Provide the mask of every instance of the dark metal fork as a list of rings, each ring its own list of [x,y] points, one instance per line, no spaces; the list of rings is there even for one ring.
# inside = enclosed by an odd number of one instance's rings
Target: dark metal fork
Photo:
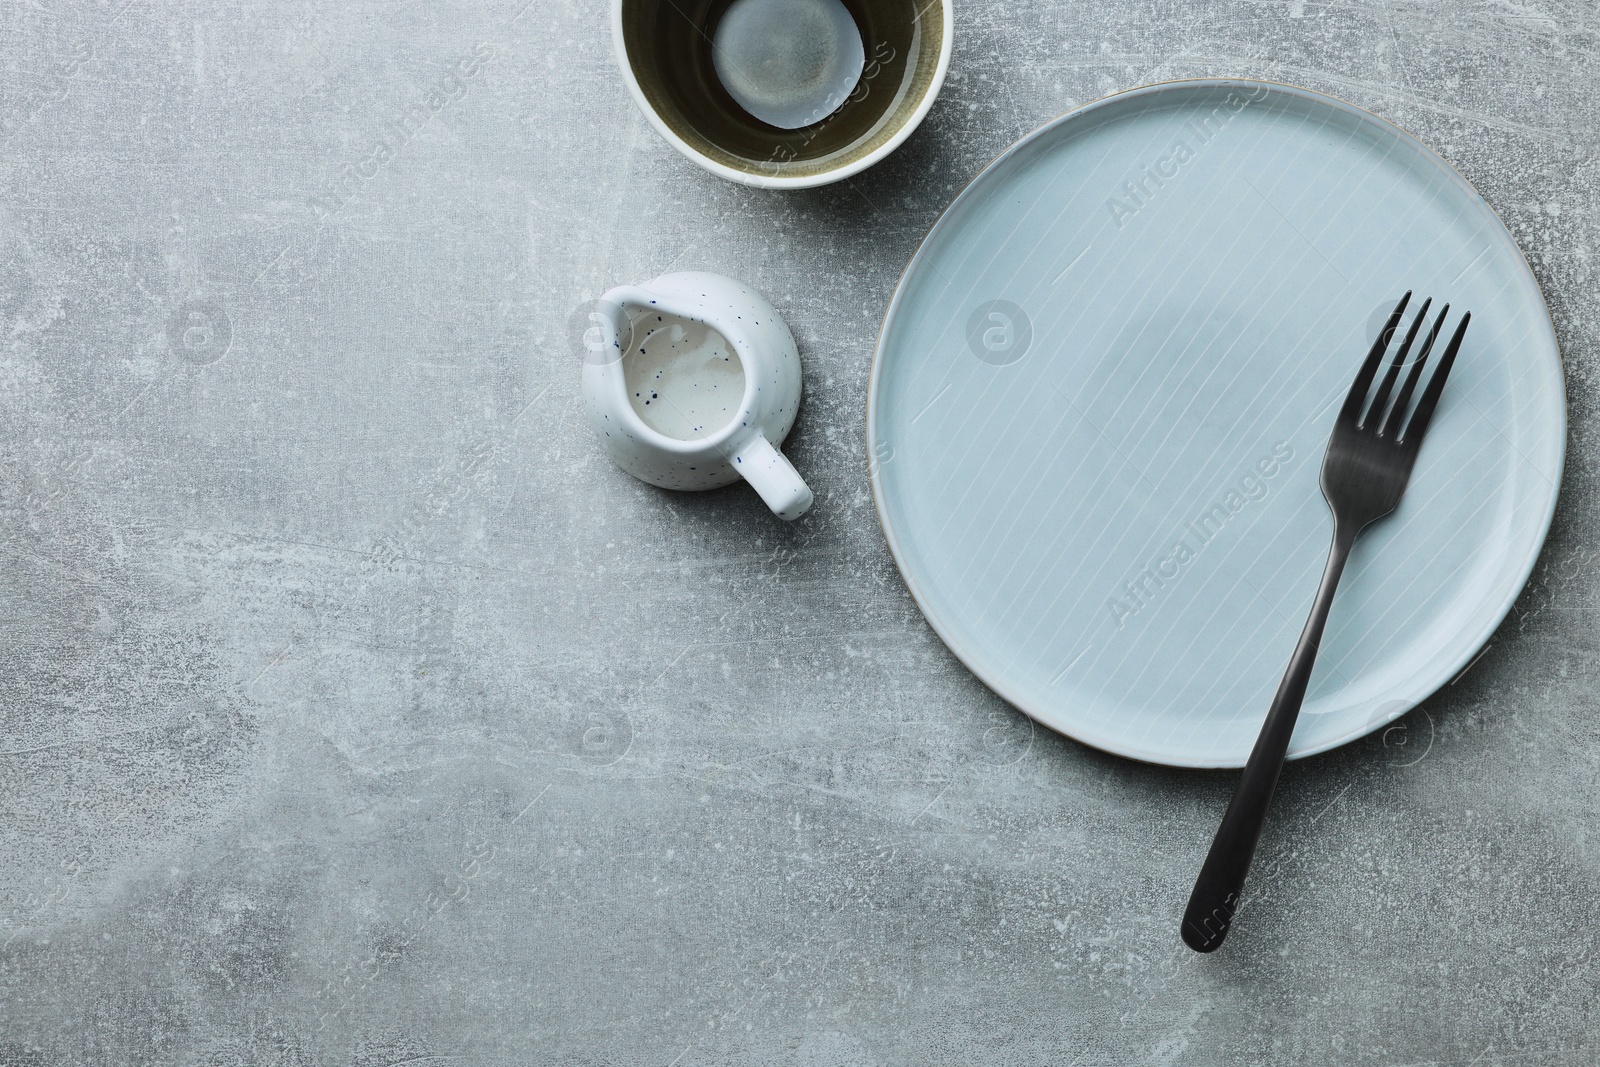
[[[1367,525],[1395,510],[1405,489],[1423,439],[1470,320],[1470,312],[1461,318],[1408,422],[1404,419],[1426,362],[1449,312],[1448,304],[1437,316],[1401,389],[1390,404],[1390,396],[1432,302],[1425,300],[1371,399],[1367,396],[1412,293],[1408,291],[1395,307],[1361,367],[1336,420],[1321,472],[1321,487],[1334,518],[1333,542],[1313,608],[1195,885],[1182,924],[1182,940],[1197,952],[1213,952],[1227,936],[1303,700],[1337,584],[1356,537]]]

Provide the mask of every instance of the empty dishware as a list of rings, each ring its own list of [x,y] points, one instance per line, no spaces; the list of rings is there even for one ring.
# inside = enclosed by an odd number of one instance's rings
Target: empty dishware
[[[840,180],[877,162],[900,145],[922,121],[940,90],[951,56],[952,0],[613,0],[613,36],[619,64],[631,94],[656,130],[679,151],[710,172],[744,184],[775,188],[811,187]]]
[[[1047,727],[1114,754],[1177,767],[1243,767],[1299,633],[1281,620],[1303,619],[1323,567],[1302,545],[1326,544],[1332,526],[1316,485],[1331,414],[1349,389],[1352,373],[1327,354],[1366,352],[1402,290],[1447,293],[1476,320],[1409,486],[1413,505],[1368,532],[1344,576],[1287,758],[1295,760],[1381,730],[1463,671],[1509,612],[1535,566],[1561,487],[1567,425],[1559,344],[1537,284],[1507,228],[1465,180],[1415,138],[1359,108],[1307,90],[1236,79],[1148,86],[1087,105],[1020,140],[958,194],[909,263],[886,313],[870,379],[864,453],[884,537],[910,595],[952,653],[996,693]],[[1398,542],[1428,546],[1413,553],[1383,549]]]

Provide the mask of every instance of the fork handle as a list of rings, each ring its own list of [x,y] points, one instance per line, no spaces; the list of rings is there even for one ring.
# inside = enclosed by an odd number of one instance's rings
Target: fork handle
[[[1192,891],[1181,927],[1183,941],[1196,952],[1211,952],[1222,944],[1240,903],[1243,886],[1309,682],[1333,597],[1357,532],[1347,533],[1336,524],[1332,546],[1310,615],[1269,710],[1263,726]]]

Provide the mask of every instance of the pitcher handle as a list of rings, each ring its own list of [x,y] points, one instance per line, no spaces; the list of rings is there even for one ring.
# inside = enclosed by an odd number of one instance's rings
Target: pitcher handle
[[[813,503],[813,494],[784,455],[761,434],[757,433],[733,456],[733,466],[738,473],[754,487],[763,500],[780,519],[792,521],[804,514]]]

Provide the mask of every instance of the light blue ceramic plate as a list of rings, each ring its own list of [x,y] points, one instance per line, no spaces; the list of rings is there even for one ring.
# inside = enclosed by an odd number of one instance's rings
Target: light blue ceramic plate
[[[983,171],[943,214],[912,260],[892,300],[874,359],[868,421],[872,482],[884,534],[911,592],[948,647],[995,691],[1042,723],[1088,744],[1136,759],[1183,766],[1242,766],[1312,603],[1332,529],[1317,477],[1335,411],[1386,312],[1407,288],[1474,314],[1470,330],[1399,511],[1364,534],[1343,577],[1290,757],[1328,750],[1393,720],[1455,677],[1476,656],[1527,580],[1552,517],[1564,457],[1565,405],[1558,347],[1538,286],[1504,225],[1463,178],[1413,137],[1354,106],[1302,89],[1254,82],[1202,80],[1141,88],[1085,106],[1024,138]]]

